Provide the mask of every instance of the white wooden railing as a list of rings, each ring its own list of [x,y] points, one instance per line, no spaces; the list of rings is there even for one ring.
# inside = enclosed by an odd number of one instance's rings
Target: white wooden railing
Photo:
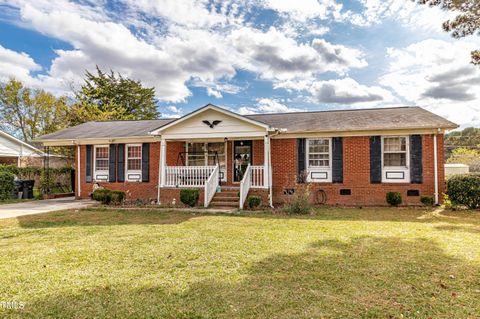
[[[165,187],[203,187],[213,172],[219,166],[166,166],[165,169]]]
[[[262,165],[258,165],[256,166],[251,166],[251,187],[254,188],[260,188],[265,187],[266,183],[265,185],[264,178],[265,178],[264,173],[264,166]]]
[[[209,205],[214,196],[219,185],[219,172],[220,170],[218,164],[214,169],[205,183],[204,190],[204,206],[206,209]]]
[[[252,184],[252,177],[251,179],[252,173],[252,166],[249,164],[246,169],[244,173],[243,177],[240,183],[240,199],[239,203],[240,209],[243,209],[244,205],[244,203],[248,195],[248,193]]]

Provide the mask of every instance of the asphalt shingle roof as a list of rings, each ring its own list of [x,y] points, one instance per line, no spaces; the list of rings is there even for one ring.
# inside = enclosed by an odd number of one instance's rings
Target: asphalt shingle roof
[[[328,111],[267,114],[261,114],[247,115],[248,118],[259,121],[280,129],[283,128],[290,132],[340,131],[382,130],[408,129],[439,128],[452,129],[458,127],[455,123],[449,121],[420,107],[396,107],[392,108],[361,109]]]
[[[37,140],[54,140],[92,138],[110,138],[133,137],[144,137],[149,135],[149,132],[155,129],[167,124],[174,119],[158,119],[156,120],[119,121],[110,121],[88,122],[56,132],[39,137]]]
[[[374,130],[419,129],[437,128],[452,129],[459,127],[454,123],[449,121],[420,107],[397,107],[393,108],[362,109],[329,111],[306,112],[246,115],[247,118],[266,124],[278,129],[286,129],[287,133],[298,132],[356,131]],[[121,121],[89,122],[57,132],[42,136],[37,140],[41,141],[50,140],[62,140],[92,138],[146,137],[152,131],[174,121],[174,119],[160,119],[156,120]]]

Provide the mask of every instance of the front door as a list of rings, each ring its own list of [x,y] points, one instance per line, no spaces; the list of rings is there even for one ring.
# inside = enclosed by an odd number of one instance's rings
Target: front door
[[[242,179],[245,171],[248,165],[252,163],[252,140],[248,141],[234,141],[233,162],[234,178],[234,182],[240,182]]]

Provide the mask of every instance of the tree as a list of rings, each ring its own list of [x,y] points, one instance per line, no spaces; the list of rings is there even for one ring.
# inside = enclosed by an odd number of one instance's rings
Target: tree
[[[465,164],[470,166],[470,171],[475,172],[480,171],[480,151],[476,149],[462,148],[457,148],[452,151],[451,156],[447,159],[447,163],[454,163]]]
[[[36,90],[26,87],[19,81],[12,79],[5,83],[0,85],[0,125],[2,129],[18,136],[25,141],[28,142],[41,135],[54,132],[67,126],[67,122],[68,106],[66,97],[56,97],[49,93],[42,90]]]
[[[156,107],[155,92],[154,88],[147,88],[142,86],[141,82],[126,78],[119,74],[117,75],[111,70],[109,75],[105,73],[97,66],[96,71],[96,75],[88,71],[86,73],[85,83],[75,94],[78,102],[72,107],[70,120],[71,124],[76,124],[92,120],[124,120],[133,119],[138,120],[159,118],[159,114]]]
[[[437,6],[444,10],[459,12],[460,13],[454,20],[448,20],[443,23],[443,28],[446,32],[450,32],[453,37],[457,39],[476,34],[480,35],[480,0],[414,0],[418,3],[424,5],[428,5],[432,7]],[[480,65],[480,50],[471,51],[472,63],[476,65]]]

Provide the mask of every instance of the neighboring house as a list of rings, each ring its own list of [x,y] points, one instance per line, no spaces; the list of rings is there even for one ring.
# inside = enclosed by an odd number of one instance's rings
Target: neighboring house
[[[469,166],[465,164],[449,163],[451,164],[445,164],[445,176],[448,176],[458,174],[468,174],[469,172]]]
[[[0,165],[15,165],[19,167],[35,166],[39,167],[43,167],[46,154],[39,149],[13,136],[2,131],[0,131]],[[49,154],[49,167],[62,167],[70,165],[71,161],[68,157]]]
[[[285,202],[309,187],[311,201],[335,205],[385,205],[385,192],[396,191],[401,193],[405,204],[418,204],[420,195],[434,196],[437,203],[444,187],[443,133],[458,125],[419,107],[410,107],[270,114],[240,115],[210,104],[180,118],[138,121],[91,122],[43,136],[37,140],[47,146],[76,145],[78,179],[77,198],[87,198],[92,191],[93,182],[97,181],[108,189],[128,190],[130,198],[139,198],[171,203],[174,199],[178,204],[180,188],[191,187],[201,189],[201,200],[206,207],[214,197],[222,198],[222,193],[215,194],[219,184],[223,192],[228,189],[239,193],[241,207],[248,193],[261,195],[264,203],[276,204]]]
[[[43,152],[31,145],[22,141],[15,137],[0,130],[0,164],[23,166],[28,166],[33,163],[37,163],[42,161],[43,156]]]

